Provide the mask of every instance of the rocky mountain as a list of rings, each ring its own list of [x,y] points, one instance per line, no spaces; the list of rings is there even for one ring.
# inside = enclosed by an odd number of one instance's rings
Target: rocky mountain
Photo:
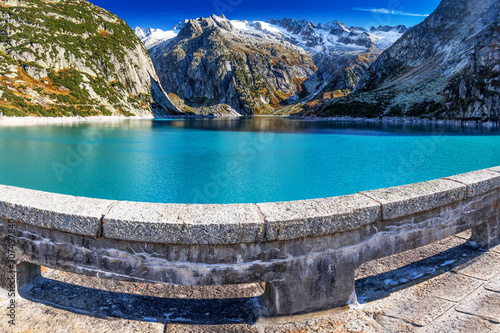
[[[297,103],[316,104],[325,99],[344,96],[350,93],[360,78],[384,48],[393,43],[402,34],[391,31],[378,31],[371,32],[348,28],[338,21],[322,24],[315,24],[306,20],[296,21],[291,19],[260,21],[240,21],[214,16],[186,21],[177,36],[150,48],[149,51],[163,87],[176,107],[185,112],[220,115],[230,114],[237,115],[288,113],[295,110]]]
[[[147,50],[126,23],[115,15],[84,0],[0,0],[0,115],[15,116],[35,115],[40,116],[78,116],[122,114],[127,115],[149,115],[153,113],[161,115],[177,112],[162,89]]]
[[[363,116],[417,116],[456,119],[500,120],[500,0],[443,0],[435,12],[423,22],[408,31],[379,57],[361,79],[351,96],[346,98],[320,104],[308,110],[303,114],[326,116],[345,114]]]
[[[370,32],[395,32],[401,34],[402,34],[409,30],[406,26],[402,25],[394,26],[395,27],[391,26],[384,25],[386,26],[371,27]]]

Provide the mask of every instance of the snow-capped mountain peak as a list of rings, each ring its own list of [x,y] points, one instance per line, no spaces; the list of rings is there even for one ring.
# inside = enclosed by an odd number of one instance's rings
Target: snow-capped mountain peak
[[[290,18],[261,21],[230,20],[223,16],[212,15],[186,21],[182,28],[178,26],[171,29],[169,38],[176,34],[176,38],[153,44],[150,37],[158,35],[159,31],[145,32],[149,52],[161,77],[162,86],[170,95],[175,106],[182,110],[207,114],[244,114],[263,113],[279,109],[300,100],[306,103],[316,103],[323,100],[347,95],[377,56],[401,34],[385,28],[371,32],[361,28],[348,28],[337,20],[321,25],[307,20],[295,20]]]
[[[135,34],[142,40],[145,36],[146,38],[146,34],[145,30],[139,27],[136,27],[134,30]]]
[[[147,49],[149,49],[161,43],[175,38],[180,31],[186,25],[187,20],[184,22],[180,22],[171,29],[166,31],[159,29],[155,29],[153,28],[143,29],[137,26],[134,30],[135,33],[141,40],[145,45]]]
[[[332,34],[341,34],[345,32],[349,33],[350,31],[345,25],[337,20],[331,22],[329,22],[324,25],[326,27],[330,28]]]
[[[388,26],[371,27],[370,32],[363,28],[355,27],[347,28],[344,24],[337,20],[322,24],[316,24],[310,21],[286,18],[281,20],[269,19],[265,21],[253,21],[229,20],[224,15],[220,16],[212,15],[211,19],[225,33],[231,33],[247,39],[254,37],[263,38],[269,38],[286,42],[315,53],[319,51],[350,48],[355,49],[369,49],[375,47],[382,50],[394,43],[408,28],[402,25],[394,27]],[[150,28],[145,30],[138,27],[134,30],[137,35],[149,49],[174,38],[191,21],[186,19],[184,22],[180,22],[168,31]]]

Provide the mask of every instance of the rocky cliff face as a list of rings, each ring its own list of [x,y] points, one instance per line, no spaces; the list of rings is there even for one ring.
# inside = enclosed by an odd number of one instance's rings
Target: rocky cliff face
[[[240,33],[229,20],[213,16],[205,19],[190,20],[174,40],[161,44],[150,51],[154,63],[164,89],[168,92],[173,103],[184,111],[199,113],[221,115],[226,114],[239,115],[269,113],[294,96],[300,88],[314,90],[321,81],[311,57],[304,51],[293,47],[289,42],[283,44],[275,40],[267,40],[255,27],[255,35],[249,31]]]
[[[0,98],[0,115],[78,116],[119,114],[130,115],[149,115],[153,112],[160,115],[176,112],[160,85],[149,55],[144,46],[125,22],[113,14],[84,0],[53,0],[49,1],[33,0],[0,0]]]
[[[228,114],[237,115],[264,114],[290,112],[305,102],[313,105],[326,98],[340,97],[350,93],[362,75],[387,44],[387,36],[394,38],[394,32],[373,34],[349,28],[336,21],[321,26],[305,20],[299,21],[288,19],[260,22],[236,21],[214,16],[187,21],[177,36],[154,47],[149,50],[161,82],[175,106],[186,112],[220,115]]]
[[[306,114],[330,116],[336,114],[352,114],[357,108],[357,115],[377,116],[382,115],[407,116],[418,116],[459,119],[499,120],[500,110],[500,0],[443,0],[435,12],[419,25],[406,32],[404,36],[382,54],[361,79],[352,95],[345,99],[321,104],[310,110]]]
[[[402,25],[394,26],[390,26],[384,25],[386,26],[371,27],[370,32],[394,32],[402,34],[409,30],[406,26]]]

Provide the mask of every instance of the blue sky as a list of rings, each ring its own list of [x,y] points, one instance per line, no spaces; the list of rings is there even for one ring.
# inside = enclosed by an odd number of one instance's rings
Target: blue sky
[[[127,21],[132,28],[139,26],[145,28],[151,27],[166,30],[187,18],[205,17],[215,14],[219,15],[223,13],[230,19],[263,20],[270,18],[280,19],[286,17],[297,19],[307,19],[316,23],[338,20],[348,25],[357,25],[365,28],[375,25],[394,25],[403,24],[410,26],[417,24],[424,20],[426,14],[430,14],[439,5],[439,0],[328,0],[312,0],[308,1],[300,0],[207,0],[203,1],[189,0],[178,0],[174,1],[162,0],[89,0],[94,4],[111,11]]]

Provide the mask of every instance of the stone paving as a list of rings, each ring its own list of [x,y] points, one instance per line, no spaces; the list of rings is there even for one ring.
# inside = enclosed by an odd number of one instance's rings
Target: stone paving
[[[357,271],[357,293],[362,305],[352,308],[346,307],[290,317],[260,318],[250,324],[204,325],[151,323],[145,321],[85,315],[24,299],[18,299],[16,330],[9,328],[6,316],[0,316],[0,332],[122,332],[254,332],[261,333],[290,332],[470,332],[478,333],[489,332],[500,332],[500,246],[487,251],[475,250],[463,245],[469,235],[465,233],[434,244],[366,264]],[[261,291],[259,286],[231,287],[213,287],[207,291],[199,287],[177,287],[162,285],[149,285],[87,278],[45,269],[44,277],[104,290],[134,293],[141,295],[162,295],[197,298],[242,297]],[[0,289],[0,306],[3,314],[7,304],[6,292]]]

